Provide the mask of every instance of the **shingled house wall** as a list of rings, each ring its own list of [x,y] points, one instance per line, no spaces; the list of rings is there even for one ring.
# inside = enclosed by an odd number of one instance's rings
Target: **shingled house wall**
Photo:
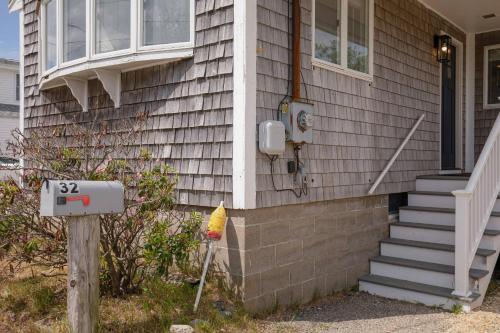
[[[483,105],[484,69],[484,47],[487,46],[500,44],[500,31],[492,31],[476,35],[476,53],[475,58],[476,62],[475,81],[475,126],[474,130],[475,136],[475,145],[474,150],[476,159],[478,158],[482,150],[495,121],[497,116],[500,112],[500,108],[490,109],[484,109]]]
[[[39,91],[39,56],[38,33],[39,25],[35,0],[29,0],[24,3],[25,17],[24,25],[25,81],[25,126],[28,136],[32,128],[51,127],[74,121],[85,122],[97,117],[111,125],[121,119],[126,119],[144,111],[149,115],[145,131],[137,143],[142,144],[153,152],[154,156],[171,165],[179,172],[178,197],[181,204],[216,206],[223,199],[229,208],[232,204],[232,168],[233,38],[233,0],[196,0],[195,40],[194,57],[170,64],[159,65],[122,74],[122,106],[115,110],[112,101],[98,80],[90,80],[89,85],[89,113],[82,113],[81,108],[66,86],[43,91]]]
[[[444,19],[415,0],[402,1],[394,0],[375,0],[374,43],[374,74],[373,83],[313,66],[311,60],[312,51],[311,38],[311,20],[312,0],[302,0],[302,72],[305,84],[302,88],[302,97],[309,99],[315,106],[313,144],[304,146],[301,153],[309,175],[310,194],[298,200],[291,192],[278,193],[273,190],[268,157],[262,154],[257,155],[257,206],[263,207],[364,196],[419,117],[425,113],[425,119],[376,192],[382,194],[402,192],[413,190],[416,175],[437,173],[439,168],[440,98],[440,67],[433,54],[433,36],[444,31],[465,44],[465,34]],[[287,0],[258,0],[258,27],[257,122],[275,118],[278,105],[287,91],[288,67]],[[275,180],[279,188],[291,186],[292,177],[287,174],[286,162],[294,157],[290,144],[284,157],[276,162],[276,173]]]

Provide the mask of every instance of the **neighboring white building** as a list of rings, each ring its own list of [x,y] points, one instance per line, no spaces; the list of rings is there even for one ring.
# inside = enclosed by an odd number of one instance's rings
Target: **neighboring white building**
[[[0,59],[0,156],[5,154],[6,142],[10,139],[12,130],[13,130],[19,127],[19,113],[20,91],[19,62],[14,60]]]

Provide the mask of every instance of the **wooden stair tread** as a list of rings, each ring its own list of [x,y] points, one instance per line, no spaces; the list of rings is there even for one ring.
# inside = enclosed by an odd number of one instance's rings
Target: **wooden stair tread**
[[[406,290],[448,298],[453,299],[459,299],[452,294],[453,290],[448,288],[440,287],[424,284],[414,282],[405,280],[402,280],[370,274],[364,276],[359,279],[361,281],[385,286],[395,288]],[[480,297],[480,295],[474,292],[470,297],[473,301]]]
[[[438,208],[434,207],[414,206],[405,206],[400,208],[400,210],[407,211],[417,211],[426,212],[445,213],[449,213],[453,214],[455,213],[455,209],[451,208]],[[500,217],[500,212],[493,212],[492,211],[491,216]]]
[[[393,238],[387,238],[389,239],[382,240],[381,243],[391,244],[398,245],[413,247],[423,248],[449,252],[455,252],[455,245],[450,245],[434,243],[409,240]],[[488,257],[496,253],[496,250],[481,249],[477,249],[476,255],[483,257]]]
[[[385,256],[378,256],[370,260],[379,263],[384,263],[394,265],[431,271],[450,274],[454,274],[455,270],[454,266],[425,262],[400,258]],[[470,269],[469,273],[471,278],[475,279],[479,279],[484,277],[488,275],[489,271],[485,270],[475,269]]]
[[[390,225],[393,226],[410,227],[412,228],[427,229],[444,231],[455,232],[455,226],[444,225],[434,224],[419,223],[411,222],[397,222]],[[492,236],[496,236],[500,235],[500,230],[496,230],[486,229],[484,233],[485,235]]]

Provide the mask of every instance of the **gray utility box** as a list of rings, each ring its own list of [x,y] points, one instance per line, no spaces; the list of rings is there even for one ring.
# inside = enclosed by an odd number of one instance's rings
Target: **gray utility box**
[[[50,180],[43,184],[41,193],[40,216],[77,216],[121,213],[124,211],[124,187],[120,182],[92,181]]]
[[[311,104],[294,101],[289,103],[287,108],[282,109],[282,120],[285,126],[286,132],[286,140],[299,144],[306,143],[312,143],[313,139],[313,116],[314,106]]]

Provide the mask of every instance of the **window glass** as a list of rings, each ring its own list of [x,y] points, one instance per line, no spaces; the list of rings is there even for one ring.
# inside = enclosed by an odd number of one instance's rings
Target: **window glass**
[[[500,104],[500,49],[492,49],[488,51],[488,71],[487,94],[487,98],[488,104]]]
[[[63,3],[64,10],[63,11],[63,17],[64,23],[63,27],[64,49],[64,61],[69,61],[84,57],[86,53],[86,2],[81,0],[65,0]]]
[[[49,0],[46,5],[46,9],[45,28],[46,32],[45,53],[45,69],[48,70],[56,66],[57,64],[57,0]]]
[[[340,64],[340,44],[341,14],[341,0],[316,0],[315,13],[315,58],[338,64]]]
[[[369,0],[348,0],[348,68],[361,72],[368,73],[369,43]]]
[[[188,42],[190,39],[190,0],[143,0],[143,45],[149,45],[166,44],[173,43]]]
[[[101,53],[126,49],[130,48],[130,22],[131,0],[96,0],[95,5],[95,12],[96,45],[95,43],[96,53]]]

